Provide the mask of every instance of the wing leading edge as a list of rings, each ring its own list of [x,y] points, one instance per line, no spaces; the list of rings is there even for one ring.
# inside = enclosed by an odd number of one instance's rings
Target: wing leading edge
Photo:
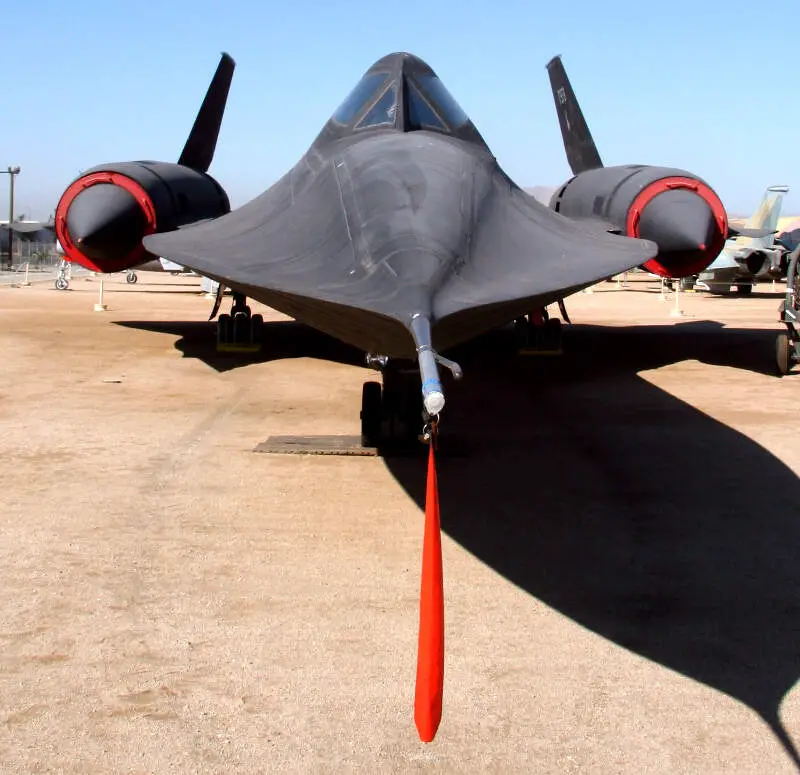
[[[446,341],[465,339],[551,303],[607,278],[640,265],[658,253],[654,242],[609,234],[590,222],[576,222],[561,216],[528,197],[519,189],[512,189],[505,198],[495,197],[476,236],[469,260],[464,262],[437,294],[434,305],[438,333]]]

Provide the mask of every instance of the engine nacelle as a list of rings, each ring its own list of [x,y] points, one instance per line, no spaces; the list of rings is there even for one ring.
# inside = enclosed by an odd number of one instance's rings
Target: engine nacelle
[[[684,170],[640,165],[627,165],[587,170],[571,178],[556,191],[551,200],[550,207],[568,217],[598,218],[615,226],[623,235],[651,240],[659,245],[659,255],[644,264],[644,269],[664,277],[677,278],[693,275],[707,267],[723,249],[728,232],[727,214],[720,199],[710,186],[698,177]]]
[[[55,224],[58,239],[69,259],[91,270],[105,273],[121,271],[156,258],[145,250],[141,239],[149,234],[173,230],[187,224],[224,215],[230,211],[229,199],[223,188],[209,175],[182,165],[162,162],[137,161],[102,165],[85,172],[66,189],[57,206]]]

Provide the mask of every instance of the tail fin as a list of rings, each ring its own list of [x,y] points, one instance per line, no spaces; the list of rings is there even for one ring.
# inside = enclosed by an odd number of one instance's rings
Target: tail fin
[[[223,53],[219,64],[210,84],[191,131],[179,159],[178,164],[189,167],[204,173],[208,171],[213,158],[236,62],[227,53]]]
[[[783,197],[789,190],[788,186],[782,185],[768,186],[759,206],[746,222],[744,229],[761,230],[768,232],[767,236],[755,237],[744,236],[737,238],[736,245],[746,247],[757,248],[770,248],[774,243],[781,210]]]
[[[567,157],[574,175],[590,169],[601,168],[603,164],[562,63],[559,55],[549,61],[547,67]]]

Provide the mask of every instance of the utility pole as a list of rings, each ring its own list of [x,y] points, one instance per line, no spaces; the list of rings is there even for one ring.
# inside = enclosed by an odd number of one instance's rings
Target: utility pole
[[[11,268],[13,260],[13,235],[14,233],[12,228],[14,209],[14,176],[20,173],[21,169],[19,166],[13,167],[8,165],[7,170],[0,170],[1,174],[9,174],[10,178],[9,211],[8,231],[9,235],[8,260],[8,268]]]

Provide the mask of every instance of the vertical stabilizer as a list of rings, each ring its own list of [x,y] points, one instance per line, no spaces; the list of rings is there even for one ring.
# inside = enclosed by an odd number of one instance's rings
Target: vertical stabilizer
[[[604,167],[559,55],[549,61],[547,67],[567,158],[574,175],[587,170]]]
[[[782,185],[768,186],[759,206],[746,222],[744,229],[763,230],[770,232],[767,236],[753,237],[742,236],[737,238],[735,243],[737,247],[746,247],[756,249],[772,248],[776,236],[777,226],[782,206],[783,197],[789,190],[788,186]]]
[[[222,53],[221,59],[196,118],[193,126],[179,159],[178,164],[206,173],[212,162],[236,62],[226,53]]]

